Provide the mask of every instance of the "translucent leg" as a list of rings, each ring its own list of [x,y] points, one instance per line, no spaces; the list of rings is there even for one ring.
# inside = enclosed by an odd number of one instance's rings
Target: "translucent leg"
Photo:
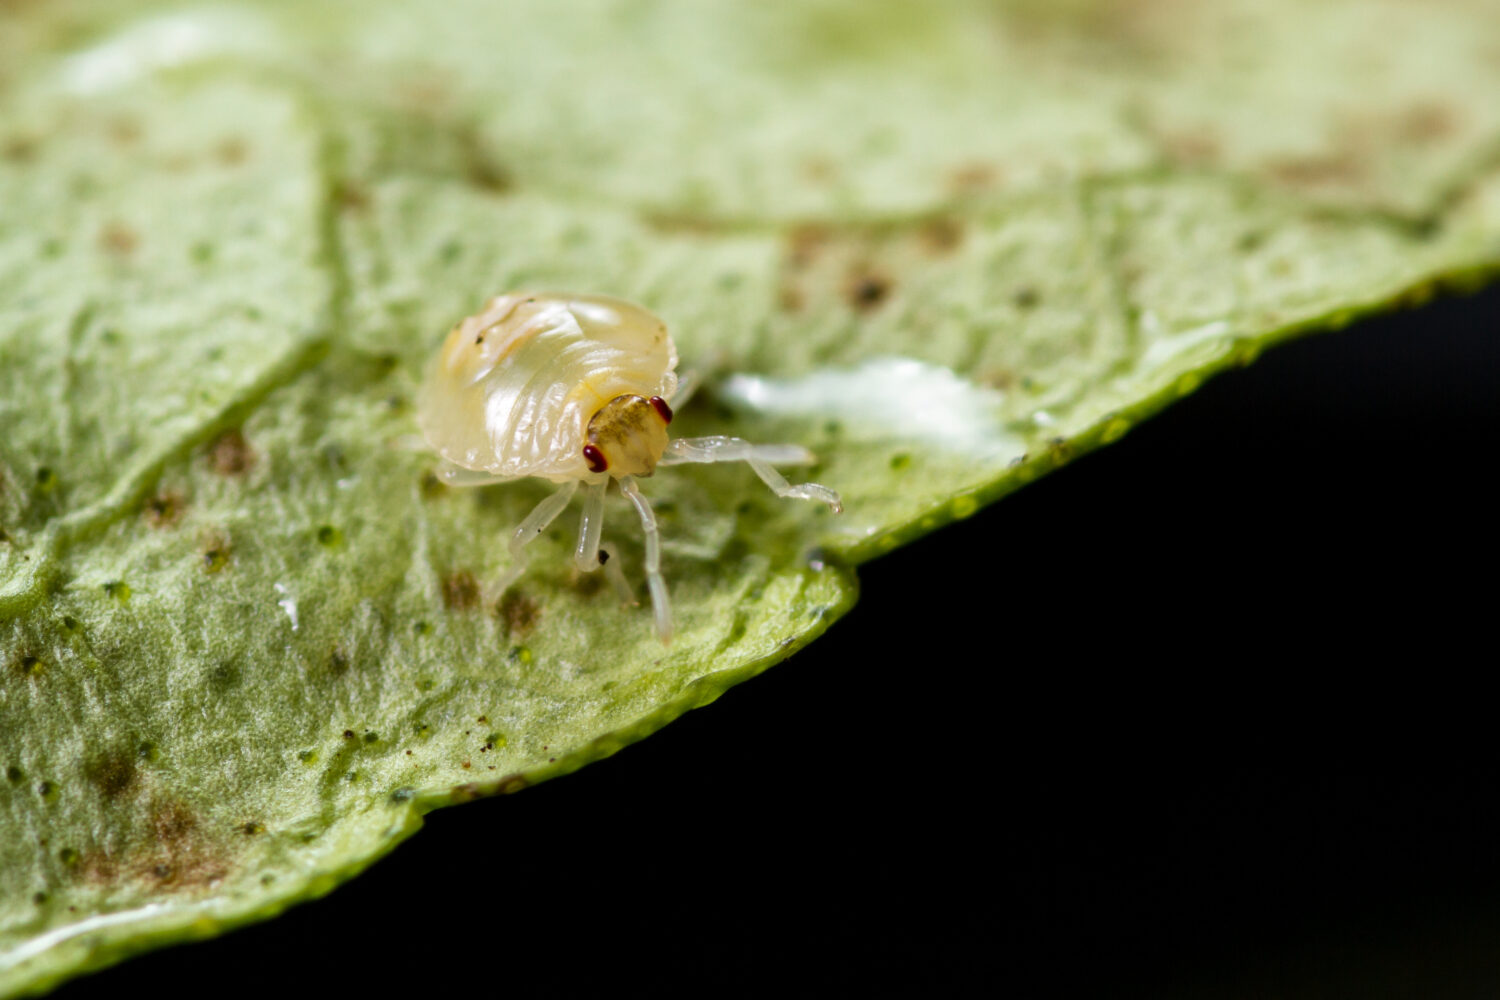
[[[575,565],[579,572],[592,572],[600,568],[600,545],[605,497],[608,484],[608,479],[588,485],[575,552]]]
[[[480,470],[469,469],[444,460],[435,472],[438,479],[447,485],[454,487],[470,487],[496,484],[511,481],[510,477],[500,476]]]
[[[524,547],[544,531],[567,506],[578,486],[578,480],[573,480],[565,483],[535,507],[514,531],[509,543],[512,565],[502,576],[500,582],[501,593],[508,588],[524,571],[526,563]]]
[[[745,461],[765,484],[780,497],[806,499],[825,503],[836,513],[842,510],[841,498],[835,491],[814,483],[792,485],[773,468],[773,464],[788,465],[807,465],[816,461],[815,456],[805,448],[790,444],[756,445],[738,438],[722,436],[679,439],[669,442],[661,464],[707,463]]]
[[[621,491],[634,506],[640,518],[645,539],[645,568],[648,586],[652,599],[656,630],[660,639],[664,645],[670,642],[672,631],[672,617],[668,593],[660,569],[660,541],[656,521],[648,502],[640,492],[632,476],[623,476],[619,481]]]

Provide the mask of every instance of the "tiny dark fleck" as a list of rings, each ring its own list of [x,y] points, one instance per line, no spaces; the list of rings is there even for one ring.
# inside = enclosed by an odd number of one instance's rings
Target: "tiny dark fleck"
[[[601,566],[607,563],[610,557],[608,552],[602,549],[600,549],[597,556],[598,561]]]
[[[319,528],[316,533],[317,541],[322,545],[326,547],[337,547],[342,541],[342,534],[337,528],[330,525],[324,525]]]
[[[891,283],[888,278],[872,272],[863,272],[853,275],[846,288],[846,297],[851,306],[860,311],[871,311],[885,301],[891,291]]]
[[[486,715],[482,715],[476,718],[476,722],[483,724],[489,721]]]
[[[144,515],[148,523],[155,528],[166,528],[175,525],[182,518],[184,498],[180,492],[170,490],[159,493],[146,501]]]
[[[1014,293],[1013,300],[1015,305],[1019,308],[1025,310],[1032,309],[1040,303],[1040,294],[1036,289],[1028,286],[1019,289]]]
[[[211,531],[204,534],[200,539],[199,545],[202,559],[202,568],[205,573],[212,575],[218,573],[228,565],[232,551],[229,541],[224,535],[216,531]]]
[[[351,740],[355,738],[355,733],[351,730],[347,729],[343,731],[342,736],[345,740]]]
[[[399,803],[407,802],[414,798],[415,794],[415,790],[408,787],[403,787],[395,790],[391,793],[390,798],[392,802]]]
[[[244,823],[240,830],[247,836],[255,836],[264,833],[266,829],[263,823],[254,821]]]
[[[49,897],[47,893],[43,891],[38,891],[32,896],[33,903],[39,906],[43,905],[48,901]]]
[[[363,737],[365,744],[371,744],[377,742],[379,738],[378,734],[372,731],[367,731]]]
[[[6,779],[12,784],[18,784],[24,780],[24,772],[17,766],[12,765],[6,768]]]

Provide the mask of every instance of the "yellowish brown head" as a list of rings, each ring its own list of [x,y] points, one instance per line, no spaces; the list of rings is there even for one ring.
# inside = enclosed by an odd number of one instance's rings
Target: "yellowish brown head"
[[[620,395],[611,400],[593,416],[587,427],[583,453],[591,471],[596,473],[607,472],[613,477],[652,475],[668,443],[667,427],[672,418],[672,410],[661,397],[646,398],[638,395]]]

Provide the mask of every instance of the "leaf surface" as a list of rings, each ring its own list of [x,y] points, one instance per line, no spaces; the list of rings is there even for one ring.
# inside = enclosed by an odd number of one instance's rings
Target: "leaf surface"
[[[855,600],[854,565],[1041,476],[1279,339],[1482,280],[1500,261],[1500,104],[1500,21],[1490,4],[1333,3],[1291,12],[1253,3],[871,5],[833,0],[793,5],[457,2],[422,10],[387,2],[214,6],[70,3],[5,6],[0,41],[0,904],[0,992],[32,991],[140,949],[257,919],[334,887],[411,833],[428,808],[543,781],[617,750],[810,642]],[[807,444],[822,460],[806,474],[843,492],[844,515],[774,499],[742,467],[667,469],[646,484],[659,515],[680,634],[664,649],[637,611],[571,570],[568,518],[543,537],[520,584],[496,595],[508,532],[545,493],[538,483],[457,492],[435,481],[433,457],[411,449],[414,391],[442,332],[492,294],[521,286],[615,293],[659,311],[708,386],[673,429]],[[613,500],[605,527],[635,577],[643,554],[627,508]]]

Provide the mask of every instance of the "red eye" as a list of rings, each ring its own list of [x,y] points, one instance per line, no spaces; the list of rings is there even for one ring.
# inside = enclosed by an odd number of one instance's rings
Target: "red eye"
[[[591,471],[597,473],[607,471],[608,463],[600,449],[593,445],[585,445],[582,451],[584,457]]]
[[[673,418],[673,413],[670,407],[664,399],[658,396],[654,396],[650,398],[649,402],[666,424],[670,424]]]

